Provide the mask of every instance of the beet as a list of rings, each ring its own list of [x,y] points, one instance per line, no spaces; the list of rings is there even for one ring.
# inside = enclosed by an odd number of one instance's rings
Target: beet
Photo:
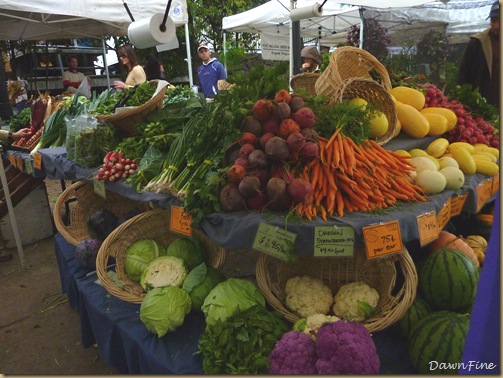
[[[273,133],[267,132],[269,133],[264,133],[261,137],[259,141],[261,147],[264,148],[265,148],[265,145],[268,140],[276,135],[277,134]]]
[[[311,109],[306,107],[302,107],[295,112],[292,117],[300,126],[302,129],[307,128],[311,128],[314,126],[315,122],[315,117],[314,113]]]
[[[269,133],[273,133],[275,135],[278,133],[279,121],[275,119],[271,118],[271,119],[264,121],[262,125],[263,129],[263,134]]]
[[[284,102],[288,104],[291,100],[291,96],[289,92],[285,89],[282,89],[275,93],[274,101],[277,103]]]
[[[301,150],[304,146],[306,142],[306,138],[299,132],[295,132],[295,133],[290,134],[287,139],[287,141],[288,147],[290,152],[297,152]]]
[[[238,142],[242,146],[246,144],[256,145],[258,143],[258,139],[256,135],[250,132],[244,132],[241,136]]]
[[[302,97],[298,96],[292,96],[291,98],[290,105],[289,103],[292,112],[294,113],[301,108],[304,107],[304,100]]]
[[[252,197],[246,199],[246,206],[248,209],[255,210],[260,210],[264,207],[266,202],[266,198],[267,198],[264,192],[261,191],[257,193]]]
[[[274,118],[275,118],[280,121],[284,119],[289,118],[291,113],[291,110],[289,106],[286,102],[282,102],[278,103],[274,103],[273,112]]]
[[[238,183],[246,176],[246,169],[242,165],[234,164],[234,165],[230,167],[227,173],[229,181],[231,182]]]
[[[286,210],[290,207],[291,199],[289,195],[287,190],[287,186],[286,182],[282,179],[273,177],[268,182],[266,188],[267,196],[269,201],[267,203],[265,207],[269,208],[273,210]]]
[[[238,157],[241,158],[248,158],[248,157],[255,149],[255,148],[252,144],[248,143],[244,144],[243,144],[239,150],[239,154]]]
[[[243,178],[240,182],[238,186],[239,191],[244,198],[249,198],[255,196],[259,191],[260,193],[261,184],[259,179],[257,176],[249,175]]]
[[[261,189],[263,189],[266,187],[267,183],[270,178],[270,175],[268,169],[263,168],[259,168],[255,170],[254,169],[253,173],[249,173],[259,178],[261,185]]]
[[[295,132],[300,132],[300,127],[298,123],[292,119],[288,118],[281,121],[279,126],[278,129],[278,136],[283,137],[281,138],[286,138],[291,134]]]
[[[254,104],[252,108],[252,112],[254,117],[259,120],[262,121],[272,118],[273,112],[273,104],[271,100],[263,99],[258,99]]]
[[[234,162],[234,164],[243,166],[247,171],[249,169],[251,165],[248,159],[246,158],[237,158]]]
[[[316,131],[312,128],[303,128],[305,129],[301,129],[301,134],[305,136],[306,140],[315,141],[317,141],[318,135]]]
[[[268,161],[263,150],[257,149],[256,149],[249,155],[248,159],[250,163],[251,167],[266,168],[268,165]]]
[[[254,117],[252,116],[247,116],[245,119],[242,129],[243,132],[250,132],[257,136],[259,138],[262,134],[262,125],[260,121]]]
[[[313,142],[306,142],[304,146],[299,152],[299,157],[301,160],[310,161],[315,158],[319,158],[320,157],[319,153],[320,153],[318,144]]]
[[[303,204],[309,203],[309,198],[313,190],[311,184],[306,180],[302,178],[294,178],[288,186],[287,190],[292,200],[296,203],[305,203]]]
[[[286,140],[278,136],[276,136],[269,139],[266,143],[264,148],[266,156],[269,160],[278,162],[284,160],[289,156],[289,152],[288,147]]]
[[[220,192],[220,196],[219,196],[221,207],[222,205],[222,211],[227,212],[231,212],[238,211],[244,209],[245,205],[243,198],[240,192],[237,184],[233,183],[228,183],[230,184],[225,185]]]

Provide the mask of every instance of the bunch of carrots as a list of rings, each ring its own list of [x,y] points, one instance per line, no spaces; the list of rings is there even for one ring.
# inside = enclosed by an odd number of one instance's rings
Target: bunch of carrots
[[[320,158],[312,161],[304,166],[301,177],[309,181],[312,187],[312,192],[308,202],[297,206],[296,211],[302,216],[310,220],[315,217],[319,216],[326,221],[328,216],[336,215],[342,217],[345,211],[370,211],[380,208],[385,208],[396,203],[397,200],[408,201],[426,201],[425,194],[421,188],[408,180],[409,173],[415,169],[407,158],[390,151],[386,150],[373,140],[367,140],[360,145],[356,144],[350,137],[342,136],[338,128],[329,139],[319,136]]]

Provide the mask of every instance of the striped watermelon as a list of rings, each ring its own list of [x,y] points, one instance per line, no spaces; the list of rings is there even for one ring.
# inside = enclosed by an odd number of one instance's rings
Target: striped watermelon
[[[473,262],[462,252],[458,250],[450,248],[441,248],[433,251],[426,258],[421,268],[418,279],[418,286],[421,294],[425,299],[434,309],[443,310],[457,311],[467,307],[473,302],[476,294],[479,273]]]
[[[404,315],[400,320],[398,324],[399,330],[402,336],[407,337],[411,331],[414,326],[423,318],[432,312],[431,308],[425,300],[421,297],[417,295],[412,304],[407,310]]]
[[[470,319],[470,315],[466,314],[462,314],[450,311],[437,311],[428,315],[419,321],[410,333],[407,342],[410,362],[419,374],[455,374],[459,368],[458,364],[462,362],[462,356],[465,342],[468,331]]]

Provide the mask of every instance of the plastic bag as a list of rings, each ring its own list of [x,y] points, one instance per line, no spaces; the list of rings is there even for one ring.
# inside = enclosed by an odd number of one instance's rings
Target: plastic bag
[[[67,158],[71,160],[75,160],[76,154],[76,140],[80,133],[87,128],[94,129],[97,127],[97,119],[93,117],[85,114],[76,117],[70,118],[65,118],[66,128],[67,126],[66,141],[66,150]]]
[[[74,95],[79,96],[84,96],[88,99],[92,98],[91,97],[91,88],[89,78],[85,77],[86,78],[82,81]]]

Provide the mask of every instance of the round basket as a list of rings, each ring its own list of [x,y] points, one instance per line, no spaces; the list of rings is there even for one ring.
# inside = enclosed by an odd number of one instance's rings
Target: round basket
[[[388,122],[388,129],[384,135],[375,139],[377,143],[382,145],[392,139],[397,129],[398,116],[394,100],[388,91],[382,86],[373,80],[372,79],[358,78],[348,78],[338,88],[334,95],[329,99],[329,103],[340,102],[358,97],[367,101],[369,103],[379,103],[379,110],[386,115]]]
[[[89,233],[87,222],[90,215],[99,210],[107,209],[114,213],[119,219],[135,209],[141,212],[148,210],[151,206],[146,202],[134,201],[112,192],[107,191],[105,199],[94,192],[94,185],[85,181],[78,181],[64,190],[57,199],[54,207],[53,214],[55,225],[59,233],[71,244],[77,246],[81,241],[93,238]],[[64,222],[63,216],[68,217],[68,222]],[[66,205],[69,211],[69,215],[65,209]]]
[[[355,77],[371,79],[375,80],[388,90],[391,90],[392,86],[388,71],[372,54],[362,49],[351,46],[344,46],[336,49],[330,56],[329,64],[316,82],[315,88],[317,95],[322,96],[332,97],[344,80]]]
[[[165,209],[157,208],[135,216],[118,227],[106,238],[99,249],[96,261],[97,274],[102,284],[109,293],[122,300],[133,303],[141,303],[145,294],[140,284],[130,279],[125,272],[125,253],[128,247],[136,241],[144,239],[151,239],[166,247],[175,239],[182,236],[170,233],[170,211]],[[206,253],[206,260],[208,264],[216,268],[221,267],[225,260],[226,250],[218,246],[201,231],[197,229],[192,229],[192,235],[203,243]],[[110,257],[115,257],[115,271],[120,282],[120,286],[107,275],[108,261]]]
[[[157,86],[162,86],[158,89],[158,93],[145,103],[139,106],[135,107],[118,108],[116,113],[108,115],[100,115],[96,116],[97,120],[101,122],[106,122],[112,124],[117,129],[120,136],[124,138],[138,135],[138,132],[135,126],[143,122],[148,114],[158,107],[162,107],[168,83],[164,81],[151,81],[151,84]]]
[[[293,323],[300,319],[298,315],[290,311],[286,306],[286,299],[285,286],[288,279],[295,276],[302,276],[306,275],[320,279],[331,288],[334,295],[343,284],[356,281],[363,281],[378,291],[380,298],[378,303],[379,311],[374,317],[365,320],[362,324],[371,332],[382,330],[399,320],[412,303],[416,295],[417,281],[417,274],[415,266],[406,248],[402,253],[377,259],[368,260],[363,249],[356,249],[354,257],[325,258],[321,257],[301,257],[294,263],[287,262],[262,254],[257,261],[256,270],[257,283],[267,302],[286,319]],[[402,285],[397,288],[397,281],[403,281]],[[401,280],[396,280],[399,272]]]
[[[321,74],[319,73],[302,73],[292,77],[290,84],[294,92],[299,89],[304,88],[307,92],[313,96],[316,96],[315,84]]]

